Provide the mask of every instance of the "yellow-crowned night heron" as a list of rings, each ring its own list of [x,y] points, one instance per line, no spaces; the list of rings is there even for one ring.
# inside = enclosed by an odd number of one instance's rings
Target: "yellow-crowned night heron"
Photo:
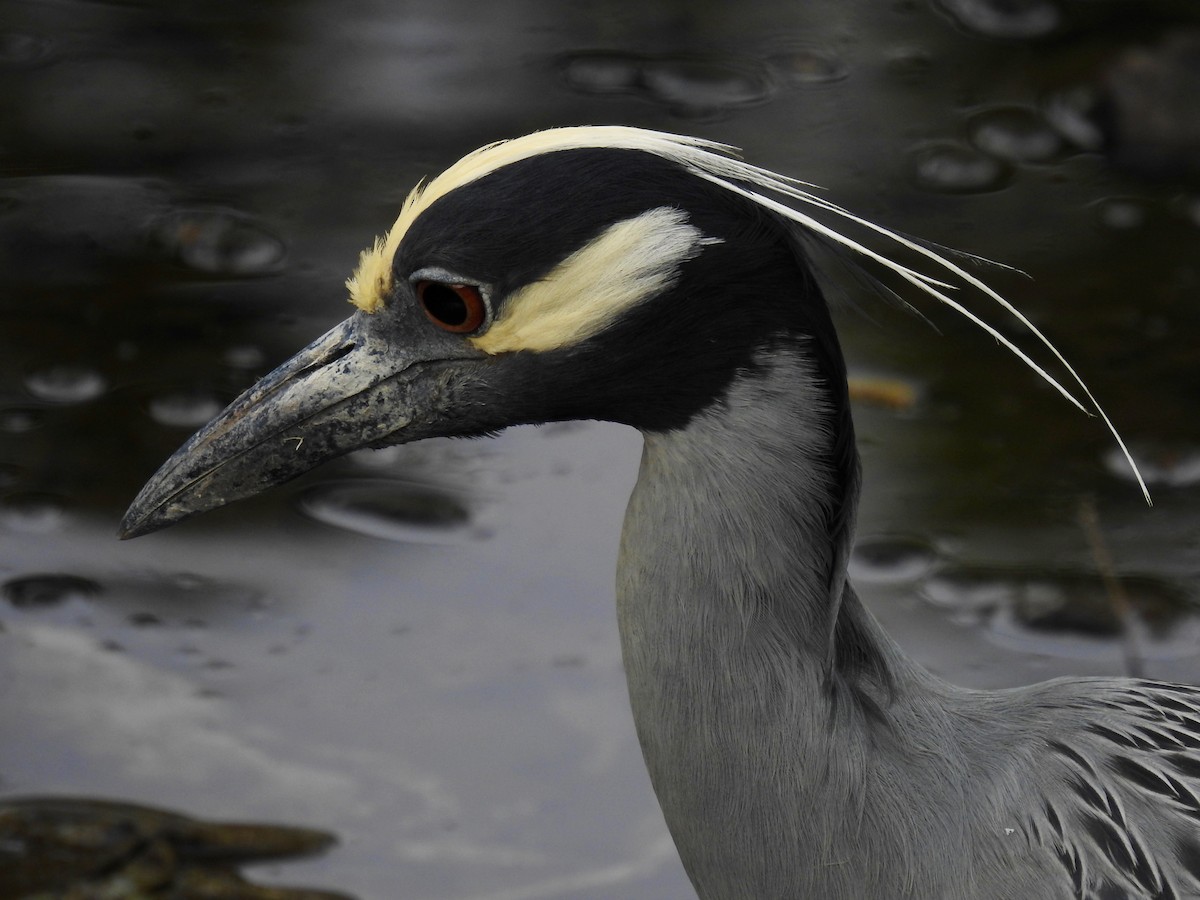
[[[700,897],[751,899],[1179,898],[1200,896],[1200,693],[1195,687],[1121,679],[1062,679],[1015,691],[967,691],[942,682],[908,660],[868,614],[845,578],[859,476],[842,353],[801,241],[822,238],[864,254],[953,306],[942,282],[884,258],[807,217],[804,205],[853,218],[786,179],[731,158],[719,144],[621,127],[558,129],[484,147],[411,194],[392,230],[365,253],[349,285],[358,312],[251,388],[177,452],[142,490],[123,522],[124,536],[138,535],[262,490],[349,450],[442,435],[481,435],[517,423],[600,418],[633,425],[645,435],[644,459],[626,517],[619,563],[618,613],[633,713],[653,784],[687,871]],[[990,293],[962,269],[924,250],[944,274]]]

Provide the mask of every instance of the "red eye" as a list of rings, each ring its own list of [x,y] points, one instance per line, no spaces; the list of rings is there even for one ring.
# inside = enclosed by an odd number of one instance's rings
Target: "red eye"
[[[448,332],[465,334],[475,331],[484,324],[487,316],[487,308],[479,289],[476,285],[447,283],[422,279],[415,284],[417,299],[428,318],[437,326]]]

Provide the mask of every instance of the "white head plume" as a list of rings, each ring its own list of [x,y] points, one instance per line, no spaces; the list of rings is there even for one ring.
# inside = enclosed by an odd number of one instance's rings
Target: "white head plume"
[[[1137,479],[1147,503],[1152,502],[1145,481],[1120,434],[1081,377],[1049,339],[1026,316],[993,289],[959,265],[934,250],[862,218],[813,193],[809,184],[742,161],[735,147],[704,139],[625,126],[576,126],[551,129],[487,145],[467,155],[434,179],[410,193],[394,226],[363,254],[354,276],[347,283],[354,303],[369,313],[377,308],[390,285],[390,262],[409,227],[437,199],[504,166],[539,155],[562,150],[596,148],[640,150],[678,163],[696,176],[742,196],[809,231],[813,235],[846,248],[887,269],[980,327],[1027,365],[1072,404],[1087,413],[1094,411],[1105,423]],[[1033,334],[1063,367],[1084,398],[1084,402],[989,322],[949,294],[963,288],[972,289],[999,306]],[[803,209],[766,195],[764,191],[849,221],[929,261],[940,278],[907,266],[819,221]]]

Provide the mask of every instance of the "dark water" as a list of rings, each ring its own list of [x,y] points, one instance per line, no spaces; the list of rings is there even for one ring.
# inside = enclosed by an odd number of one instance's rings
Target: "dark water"
[[[847,284],[842,333],[854,375],[883,379],[892,403],[864,398],[856,412],[867,475],[855,575],[874,609],[910,651],[947,678],[977,686],[1013,685],[1061,673],[1145,672],[1156,677],[1200,680],[1200,145],[1200,18],[1191,2],[1008,0],[698,4],[474,4],[240,4],[0,3],[0,512],[0,791],[117,798],[219,819],[272,819],[337,832],[343,844],[322,858],[253,874],[371,897],[435,900],[689,896],[643,772],[626,705],[611,600],[617,530],[640,450],[636,434],[595,424],[513,431],[492,442],[432,443],[348,458],[270,495],[129,544],[113,537],[123,508],[162,459],[241,388],[349,312],[342,283],[362,247],[388,226],[410,185],[484,142],[555,124],[619,122],[698,134],[741,146],[750,160],[825,186],[834,200],[894,228],[1018,267],[981,272],[1048,332],[1085,377],[1144,464],[1156,504],[1148,511],[1100,422],[1073,411],[984,335],[949,314],[924,308],[935,328]]]

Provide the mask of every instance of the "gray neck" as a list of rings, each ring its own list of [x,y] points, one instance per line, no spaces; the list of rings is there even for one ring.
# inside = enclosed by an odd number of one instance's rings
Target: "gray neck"
[[[633,712],[650,774],[681,856],[702,897],[794,897],[817,866],[837,864],[837,835],[860,834],[871,764],[854,748],[868,746],[910,681],[926,677],[908,664],[844,583],[847,535],[830,535],[831,498],[839,496],[827,393],[799,352],[776,352],[732,385],[728,395],[678,431],[646,435],[640,476],[629,505],[622,537],[618,582],[618,615]],[[776,859],[778,848],[761,840],[769,834],[788,849],[788,859]]]

